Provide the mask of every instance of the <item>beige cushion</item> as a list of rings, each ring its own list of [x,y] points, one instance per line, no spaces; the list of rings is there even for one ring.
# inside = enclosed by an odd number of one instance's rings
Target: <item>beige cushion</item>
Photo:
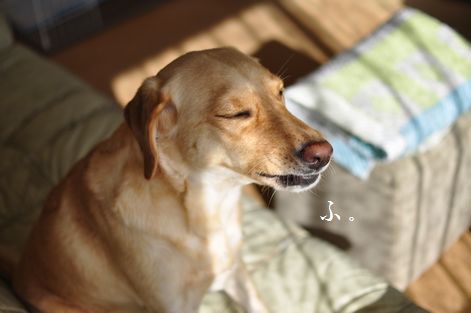
[[[42,59],[23,47],[14,44],[0,59],[2,78],[0,82],[0,124],[2,128],[0,135],[0,243],[20,247],[24,241],[30,225],[37,215],[48,192],[65,174],[73,163],[83,156],[98,142],[111,133],[122,120],[121,113],[118,107],[58,67]]]
[[[244,231],[245,245],[243,251],[244,259],[260,293],[261,299],[265,302],[271,313],[293,313],[314,312],[318,313],[379,312],[383,313],[394,312],[424,312],[387,283],[384,279],[373,274],[348,257],[340,250],[321,240],[310,237],[308,233],[293,225],[282,220],[277,216],[251,199],[245,197],[242,202],[245,211],[244,218]],[[200,313],[244,312],[222,293],[207,294]]]

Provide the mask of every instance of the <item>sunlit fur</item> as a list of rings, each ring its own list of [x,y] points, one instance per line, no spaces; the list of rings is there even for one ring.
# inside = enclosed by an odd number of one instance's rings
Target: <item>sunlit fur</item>
[[[280,91],[283,87],[282,81],[260,65],[257,61],[229,47],[186,54],[167,66],[156,76],[146,80],[126,109],[126,120],[110,138],[101,143],[74,167],[64,180],[51,192],[13,276],[15,290],[25,301],[40,311],[53,313],[127,312],[196,313],[202,298],[208,289],[224,289],[250,312],[267,312],[245,270],[240,258],[240,247],[242,242],[241,215],[238,204],[242,186],[253,182],[282,189],[275,179],[264,177],[259,174],[282,175],[289,174],[312,175],[312,171],[304,167],[293,153],[306,142],[324,139],[320,135],[287,112]],[[296,192],[313,186],[317,181],[308,186],[294,186],[289,188]],[[250,115],[233,116],[248,110]]]

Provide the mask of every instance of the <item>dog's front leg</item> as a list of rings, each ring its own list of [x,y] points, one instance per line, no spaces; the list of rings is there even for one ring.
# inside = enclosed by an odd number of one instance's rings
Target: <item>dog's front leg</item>
[[[266,306],[261,299],[252,279],[249,275],[241,260],[226,283],[224,289],[231,298],[238,303],[244,308],[247,313],[270,313]]]

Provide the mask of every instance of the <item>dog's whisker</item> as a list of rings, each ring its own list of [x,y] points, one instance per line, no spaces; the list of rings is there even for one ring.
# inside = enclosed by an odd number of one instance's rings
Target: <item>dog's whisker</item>
[[[328,169],[329,173],[333,175],[337,174],[336,173],[336,168],[333,166],[329,166]]]
[[[291,75],[284,75],[280,77],[282,81],[283,80],[284,81],[289,78],[293,76]]]
[[[312,189],[310,189],[306,190],[317,198],[320,196]]]
[[[271,196],[268,202],[268,204],[269,208],[271,205],[272,200],[273,200],[276,193],[276,191],[274,188]]]
[[[279,76],[280,76],[280,73],[284,70],[287,65],[291,60],[294,56],[294,53],[291,53],[290,55],[284,62],[281,66],[279,70],[277,71],[276,75]]]

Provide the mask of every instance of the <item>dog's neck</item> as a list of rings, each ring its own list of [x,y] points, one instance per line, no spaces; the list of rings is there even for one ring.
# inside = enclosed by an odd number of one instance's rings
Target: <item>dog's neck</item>
[[[200,189],[202,188],[212,194],[214,188],[215,194],[215,199],[226,192],[233,192],[241,189],[242,186],[252,183],[252,180],[223,166],[214,166],[203,169],[190,169],[183,160],[172,158],[161,152],[159,154],[159,167],[160,175],[165,176],[175,190],[179,193],[185,192],[190,188]]]
[[[185,207],[190,210],[190,215],[195,215],[195,218],[203,212],[208,217],[210,222],[216,223],[216,225],[207,225],[208,228],[223,227],[227,221],[237,217],[237,213],[242,184],[236,180],[227,177],[227,170],[221,168],[209,171],[194,173],[187,177],[186,182],[186,188],[184,200]]]
[[[239,200],[242,186],[249,182],[227,169],[222,167],[217,167],[208,170],[192,173],[186,177],[186,198],[190,201],[197,199],[200,199],[200,203],[190,202],[186,203],[187,207],[192,207],[199,206],[211,214],[216,214],[216,211],[222,208],[233,207],[237,205]]]
[[[199,206],[206,211],[211,211],[216,210],[220,207],[232,206],[237,204],[242,186],[251,182],[249,180],[224,167],[215,167],[202,170],[190,171],[182,166],[173,166],[172,162],[166,162],[161,164],[162,175],[164,175],[178,193],[184,194],[188,202],[184,204],[189,208],[193,208]],[[199,198],[200,201],[191,202]]]
[[[165,175],[176,191],[182,195],[184,205],[188,211],[189,217],[189,222],[204,218],[208,220],[206,230],[219,228],[223,227],[230,220],[239,218],[239,202],[242,186],[251,183],[249,179],[231,170],[221,166],[217,166],[202,170],[196,170],[190,171],[179,161],[170,159],[161,154],[160,159],[160,167],[161,175]]]
[[[177,191],[181,194],[182,204],[186,211],[188,231],[202,239],[209,254],[213,273],[220,273],[230,267],[240,248],[242,237],[242,214],[239,203],[241,194],[241,188],[252,181],[229,169],[220,166],[208,169],[190,172],[181,167],[180,163],[175,163],[161,156],[161,175],[165,175]]]

